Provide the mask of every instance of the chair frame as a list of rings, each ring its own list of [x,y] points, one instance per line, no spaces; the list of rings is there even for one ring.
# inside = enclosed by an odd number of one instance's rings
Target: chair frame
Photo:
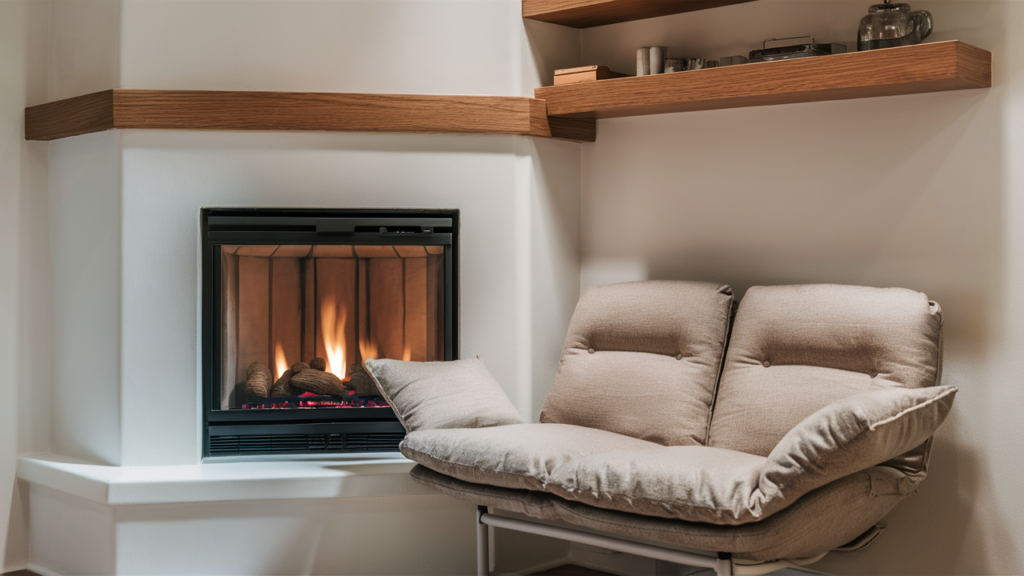
[[[785,560],[749,565],[736,563],[730,553],[721,552],[704,555],[626,540],[619,538],[553,526],[537,522],[494,515],[489,512],[487,506],[478,506],[476,518],[477,548],[477,576],[490,576],[489,539],[488,526],[544,536],[588,545],[694,567],[713,568],[718,576],[759,576],[785,568],[801,568],[799,564]],[[816,561],[824,555],[809,560]]]

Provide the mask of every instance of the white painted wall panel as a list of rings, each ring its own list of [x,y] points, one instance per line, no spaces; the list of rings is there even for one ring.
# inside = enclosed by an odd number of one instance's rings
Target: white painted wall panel
[[[30,491],[30,505],[31,513],[30,534],[32,545],[29,568],[47,574],[109,575],[115,573],[115,535],[114,516],[112,508],[44,487],[33,485]]]
[[[223,2],[219,1],[129,0],[123,3],[121,87],[156,89],[203,89],[514,95],[518,65],[518,37],[522,28],[518,1],[422,1],[418,0]]]
[[[24,568],[28,553],[27,515],[28,499],[27,486],[14,478],[17,455],[47,450],[49,446],[49,344],[50,320],[48,215],[47,204],[47,143],[25,142],[23,135],[23,111],[25,106],[45,102],[47,97],[46,67],[49,1],[10,0],[0,3],[0,178],[0,355],[0,465],[0,573]]]
[[[577,283],[580,273],[580,188],[579,184],[580,146],[550,140],[534,139],[525,141],[529,146],[532,182],[529,209],[531,225],[529,246],[531,266],[529,282],[531,298],[530,327],[529,337],[533,351],[530,372],[530,403],[521,410],[536,421],[553,382],[567,328],[578,299],[579,291],[565,288]]]
[[[443,136],[189,133],[140,131],[125,133],[124,351],[123,436],[125,461],[133,465],[195,463],[199,456],[198,391],[199,211],[202,206],[459,208],[462,217],[461,334],[463,356],[481,355],[500,382],[509,383],[517,378],[514,279],[512,263],[518,244],[529,246],[528,230],[518,229],[512,205],[519,185],[513,172],[515,138],[494,136]],[[158,413],[144,411],[155,403]]]
[[[48,76],[49,101],[72,97],[120,87],[121,59],[121,36],[122,0],[46,0],[52,7],[49,22],[50,33],[49,66],[41,71]]]
[[[54,449],[61,454],[102,463],[117,464],[121,462],[121,378],[123,354],[121,348],[121,260],[122,242],[121,219],[121,133],[112,131],[64,139],[50,144],[50,235],[52,278],[52,338],[51,355],[53,404],[52,409]]]

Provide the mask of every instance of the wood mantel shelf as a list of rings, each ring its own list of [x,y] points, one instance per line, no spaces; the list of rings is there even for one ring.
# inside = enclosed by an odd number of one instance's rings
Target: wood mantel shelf
[[[50,140],[113,129],[244,130],[273,131],[329,131],[494,134],[534,136],[593,142],[596,134],[594,121],[556,118],[549,121],[544,101],[523,97],[366,94],[291,92],[143,90],[115,89],[26,108],[25,134],[26,140]]]
[[[585,28],[711,8],[753,1],[754,0],[522,0],[522,17],[526,18],[578,28]]]
[[[860,98],[991,87],[991,53],[958,40],[794,60],[739,65],[686,72],[603,80],[592,82],[535,89],[535,97],[547,101],[548,115],[574,118],[603,118]]]

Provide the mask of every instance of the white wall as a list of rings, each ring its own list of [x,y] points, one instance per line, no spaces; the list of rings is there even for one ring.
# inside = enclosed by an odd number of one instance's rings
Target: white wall
[[[47,144],[25,142],[23,135],[23,111],[25,106],[47,101],[46,73],[48,2],[29,0],[6,0],[0,3],[0,182],[0,287],[0,396],[0,501],[0,573],[23,568],[27,559],[26,507],[28,498],[26,486],[15,480],[15,462],[19,454],[48,450],[48,401],[49,364],[47,341],[49,331],[48,262],[46,183]]]
[[[49,82],[49,101],[73,97],[119,87],[121,38],[120,34],[121,0],[48,0],[52,7],[49,22],[49,34],[50,40],[48,76]]]
[[[932,10],[937,28],[930,40],[959,39],[993,51],[993,89],[875,99],[690,113],[599,121],[597,143],[583,147],[583,278],[587,281],[643,277],[711,280],[731,284],[740,296],[750,285],[825,282],[907,287],[925,292],[944,306],[946,339],[944,382],[961,388],[954,411],[936,438],[929,480],[889,516],[889,531],[867,550],[851,556],[833,555],[814,569],[847,574],[1013,574],[1024,572],[1024,503],[1019,484],[1024,468],[1021,373],[1024,368],[1024,304],[1024,130],[1024,3],[1011,1],[913,1],[912,7]],[[745,53],[765,38],[812,34],[821,41],[854,41],[857,24],[869,2],[840,0],[763,0],[731,7],[588,30],[583,33],[583,61],[630,72],[639,45],[668,45],[681,56],[715,57]]]
[[[533,417],[554,372],[557,356],[551,358],[547,336],[540,354],[548,376],[534,383],[532,333],[563,334],[578,292],[578,213],[563,208],[578,205],[578,173],[565,167],[579,164],[578,146],[570,143],[546,143],[554,157],[536,154],[527,139],[498,136],[457,136],[334,134],[266,134],[127,131],[123,133],[123,238],[121,374],[122,463],[129,465],[194,463],[199,457],[197,324],[198,304],[198,215],[202,206],[240,206],[457,208],[461,210],[461,356],[481,356],[523,413]],[[542,258],[533,256],[534,240],[552,248]]]
[[[38,485],[32,485],[30,498],[33,515],[31,534],[34,542],[32,567],[42,573],[71,574],[196,574],[243,575],[316,574],[347,575],[428,574],[445,575],[473,573],[475,566],[474,506],[436,494],[394,497],[265,500],[245,502],[206,502],[187,504],[145,504],[111,507]],[[58,541],[60,546],[46,545]]]
[[[121,211],[121,133],[116,130],[50,142],[49,185],[53,331],[51,353],[53,403],[52,408],[54,449],[57,453],[106,464],[120,464],[121,350]]]
[[[533,88],[550,83],[553,69],[576,66],[580,58],[580,31],[522,19],[518,0],[341,0],[326,2],[311,0],[243,1],[235,2],[163,0],[53,0],[50,90],[52,100],[113,88],[224,90],[330,91],[339,92],[507,95],[532,96]]]
[[[54,305],[62,311],[59,347],[72,358],[57,363],[55,412],[61,415],[54,440],[64,453],[98,461],[130,465],[194,463],[199,458],[198,364],[198,213],[202,206],[295,206],[460,208],[462,212],[461,355],[481,355],[525,416],[536,417],[552,380],[561,341],[579,291],[579,144],[500,136],[153,132],[122,131],[119,136],[87,135],[52,144],[54,219],[69,224],[54,232],[55,274],[65,278],[83,258],[82,231],[73,227],[89,205],[103,208],[95,215],[96,229],[124,262],[85,285],[57,289]],[[100,42],[71,65],[55,55],[50,81],[63,95],[99,90],[95,79],[116,75],[118,87],[134,88],[304,90],[410,93],[529,94],[552,69],[579,63],[579,31],[536,22],[524,27],[516,1],[232,2],[131,1],[87,4],[57,0],[54,5],[52,54],[68,55],[90,38],[115,34],[120,40]],[[79,363],[72,344],[91,326],[96,334],[87,387],[65,366]],[[81,306],[82,292],[98,302],[91,309]],[[92,408],[84,415],[77,409],[84,401]]]

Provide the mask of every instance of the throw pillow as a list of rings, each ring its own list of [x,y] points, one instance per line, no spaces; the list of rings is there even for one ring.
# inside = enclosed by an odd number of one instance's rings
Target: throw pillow
[[[414,362],[385,359],[370,359],[365,362],[367,371],[408,432],[419,430],[460,428],[478,428],[524,423],[523,419],[486,368],[482,360],[475,359],[440,362]]]

